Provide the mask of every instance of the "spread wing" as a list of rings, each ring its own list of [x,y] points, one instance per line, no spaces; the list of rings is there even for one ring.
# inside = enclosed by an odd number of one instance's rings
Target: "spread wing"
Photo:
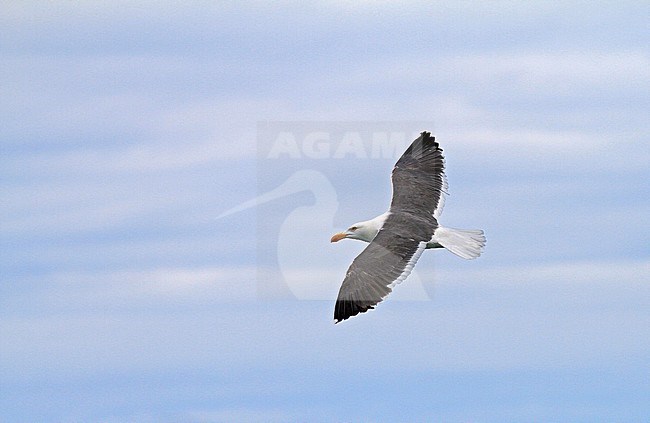
[[[438,217],[444,202],[444,194],[447,187],[447,182],[444,173],[444,157],[438,143],[428,132],[422,132],[419,138],[415,140],[396,163],[392,173],[393,194],[390,211],[404,210],[421,216],[434,214]]]
[[[410,146],[395,165],[392,176],[393,188],[393,196],[388,217],[377,235],[367,247],[355,259],[347,271],[336,301],[334,319],[338,322],[373,308],[392,291],[392,287],[407,277],[438,226],[435,216],[442,205],[441,198],[445,187],[444,168],[444,160],[441,149],[428,132],[424,132]]]
[[[337,323],[350,317],[371,309],[380,302],[392,291],[392,287],[407,277],[410,273],[415,263],[426,247],[426,240],[401,236],[388,229],[381,230],[373,241],[358,255],[350,266],[339,292],[335,307],[334,319]],[[385,228],[391,226],[384,224]]]

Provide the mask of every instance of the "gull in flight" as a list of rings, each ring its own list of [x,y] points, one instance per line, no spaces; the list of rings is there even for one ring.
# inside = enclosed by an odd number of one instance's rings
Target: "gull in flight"
[[[444,248],[464,259],[476,259],[482,252],[486,239],[482,230],[466,230],[443,227],[438,222],[444,203],[444,198],[447,188],[442,150],[431,133],[424,131],[409,147],[395,165],[392,172],[392,200],[388,211],[370,220],[355,223],[346,230],[332,236],[331,243],[347,238],[369,242],[368,246],[356,257],[348,269],[336,301],[334,317],[336,323],[373,308],[389,294],[394,286],[406,279],[424,250],[434,248]]]

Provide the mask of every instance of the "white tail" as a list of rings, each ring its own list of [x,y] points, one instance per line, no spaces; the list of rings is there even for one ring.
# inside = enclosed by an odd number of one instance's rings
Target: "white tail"
[[[468,230],[440,227],[438,227],[435,232],[433,241],[437,242],[445,248],[461,258],[468,259],[474,259],[480,256],[485,245],[486,239],[482,230]]]

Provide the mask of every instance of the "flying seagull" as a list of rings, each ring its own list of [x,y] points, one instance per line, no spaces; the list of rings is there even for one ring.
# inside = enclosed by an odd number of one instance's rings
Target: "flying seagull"
[[[335,323],[372,309],[390,293],[395,285],[403,281],[410,273],[423,251],[430,248],[445,248],[463,259],[476,259],[481,253],[486,241],[483,231],[446,228],[437,223],[442,210],[447,187],[442,150],[431,133],[424,131],[409,147],[395,165],[392,172],[393,193],[390,207],[388,211],[370,220],[355,223],[346,230],[332,236],[331,243],[347,238],[360,240],[370,243],[354,260],[348,269],[337,298],[334,315]]]

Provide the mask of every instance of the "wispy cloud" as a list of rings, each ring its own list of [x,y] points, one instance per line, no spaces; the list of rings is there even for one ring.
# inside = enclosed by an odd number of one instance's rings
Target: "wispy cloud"
[[[53,314],[86,313],[102,315],[106,310],[137,310],[143,307],[188,308],[195,306],[216,305],[223,302],[242,301],[253,301],[257,300],[256,281],[256,269],[251,267],[214,267],[210,268],[191,267],[187,268],[164,268],[83,272],[77,271],[57,272],[36,277],[23,278],[22,284],[33,288],[22,291],[26,298],[16,294],[13,299],[14,304],[25,304],[29,302],[37,306],[41,311]],[[5,310],[13,308],[11,303],[5,303]]]

